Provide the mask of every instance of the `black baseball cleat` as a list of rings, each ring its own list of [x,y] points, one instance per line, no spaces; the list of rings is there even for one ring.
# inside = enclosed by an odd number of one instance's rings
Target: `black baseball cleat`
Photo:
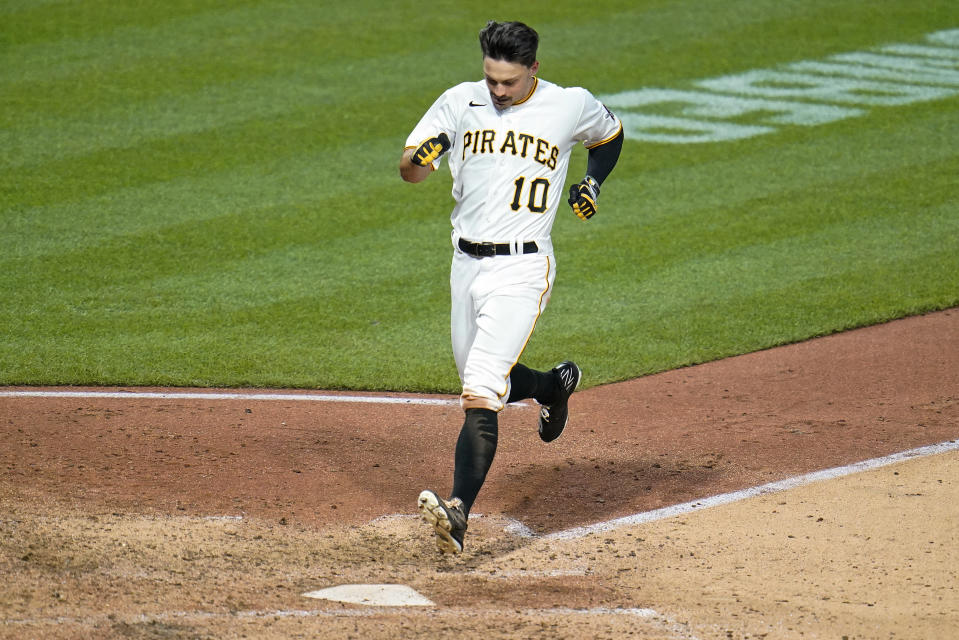
[[[418,508],[424,521],[433,527],[435,534],[437,546],[441,552],[453,554],[462,553],[464,537],[467,528],[467,517],[463,509],[463,502],[458,498],[453,498],[448,501],[442,499],[432,491],[424,490],[418,496]]]
[[[553,368],[553,372],[557,375],[559,382],[559,388],[556,400],[550,404],[542,406],[539,419],[539,435],[544,442],[550,442],[558,438],[562,433],[568,421],[568,400],[579,384],[581,377],[581,370],[576,364],[570,361],[566,361]]]

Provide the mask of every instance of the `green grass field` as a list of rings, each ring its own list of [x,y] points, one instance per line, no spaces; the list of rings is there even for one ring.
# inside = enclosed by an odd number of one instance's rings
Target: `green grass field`
[[[195,385],[458,391],[448,329],[450,175],[445,167],[423,185],[403,184],[396,169],[406,136],[426,108],[447,86],[482,77],[476,34],[488,18],[525,20],[540,32],[541,76],[559,84],[584,86],[604,97],[645,88],[695,90],[699,81],[898,44],[932,47],[927,34],[959,28],[956,0],[654,0],[594,3],[585,13],[580,3],[320,3],[292,0],[226,3],[200,0],[133,3],[5,0],[0,12],[0,384]],[[941,96],[898,105],[856,106],[859,115],[815,126],[776,125],[767,133],[737,140],[683,144],[628,138],[619,165],[604,187],[598,216],[584,224],[562,205],[554,230],[559,269],[555,293],[523,360],[543,369],[568,356],[587,371],[586,386],[620,380],[959,304],[959,81],[959,57],[948,56],[931,54]],[[768,112],[724,120],[751,127],[769,122]],[[586,152],[575,151],[568,182],[582,178]],[[659,109],[667,117],[683,116],[675,103]]]

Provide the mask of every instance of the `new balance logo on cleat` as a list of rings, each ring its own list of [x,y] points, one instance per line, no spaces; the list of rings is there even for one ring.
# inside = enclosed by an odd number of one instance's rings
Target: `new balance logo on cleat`
[[[549,405],[544,405],[541,409],[539,421],[539,435],[544,442],[551,442],[560,436],[565,428],[568,421],[568,402],[569,398],[578,386],[581,378],[581,370],[576,364],[570,361],[565,361],[552,369],[559,381],[559,388],[557,392],[557,399]]]
[[[558,371],[563,387],[567,390],[567,394],[571,394],[576,387],[578,382],[578,375],[576,372],[574,367],[564,367]]]

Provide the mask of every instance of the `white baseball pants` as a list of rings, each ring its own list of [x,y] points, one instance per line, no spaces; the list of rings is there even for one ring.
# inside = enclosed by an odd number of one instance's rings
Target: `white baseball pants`
[[[509,393],[509,373],[526,347],[538,319],[547,306],[555,278],[555,260],[551,254],[507,255],[477,258],[455,249],[451,269],[451,327],[452,349],[462,384],[461,407],[466,408],[485,408],[500,412]]]

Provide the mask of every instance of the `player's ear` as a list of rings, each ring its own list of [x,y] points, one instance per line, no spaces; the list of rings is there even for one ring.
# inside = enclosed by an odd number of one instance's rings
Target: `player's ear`
[[[539,67],[539,62],[537,59],[530,67],[530,69],[531,75],[535,75],[538,71]]]

